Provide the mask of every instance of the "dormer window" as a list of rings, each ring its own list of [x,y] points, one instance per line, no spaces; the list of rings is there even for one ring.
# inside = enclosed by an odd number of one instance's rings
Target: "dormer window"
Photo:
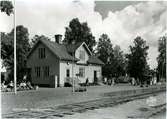
[[[38,54],[40,59],[44,59],[46,57],[45,54],[45,48],[39,48],[38,50]]]
[[[79,59],[84,60],[85,60],[85,52],[81,50],[80,51]]]

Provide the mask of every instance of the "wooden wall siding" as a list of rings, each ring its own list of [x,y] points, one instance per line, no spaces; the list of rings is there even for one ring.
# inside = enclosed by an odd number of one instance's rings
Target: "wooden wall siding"
[[[42,44],[40,43],[36,48],[29,58],[28,63],[27,61],[27,66],[32,69],[31,70],[32,83],[35,84],[46,84],[50,85],[49,77],[44,77],[43,71],[43,67],[45,66],[49,66],[49,72],[50,76],[53,75],[57,75],[59,78],[59,61],[57,57],[51,52],[50,53],[49,49]],[[39,59],[38,50],[38,48],[45,48],[45,52],[46,58],[42,59]],[[41,70],[41,74],[40,77],[37,78],[35,74],[35,68],[36,66],[40,66],[42,71]]]

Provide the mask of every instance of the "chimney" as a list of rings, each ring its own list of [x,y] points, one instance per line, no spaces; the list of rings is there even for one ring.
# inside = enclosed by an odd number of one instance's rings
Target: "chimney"
[[[56,36],[55,34],[55,42],[59,44],[60,44],[62,39],[62,35],[61,34],[57,34]]]

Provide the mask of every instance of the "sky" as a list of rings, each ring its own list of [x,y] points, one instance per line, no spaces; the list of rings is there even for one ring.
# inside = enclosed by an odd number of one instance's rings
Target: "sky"
[[[74,18],[78,17],[81,22],[87,22],[91,30],[97,41],[102,33],[106,33],[110,38],[113,45],[119,45],[125,54],[129,52],[129,45],[133,45],[133,41],[137,36],[141,36],[146,42],[149,47],[148,54],[148,63],[151,68],[155,68],[157,65],[156,57],[158,56],[158,39],[167,32],[166,28],[167,20],[167,2],[163,1],[118,1],[104,1],[82,0],[53,0],[16,0],[16,19],[17,25],[22,25],[28,28],[30,37],[31,38],[36,34],[41,35],[45,35],[52,39],[53,39],[55,34],[60,34],[64,35],[65,29],[68,25],[70,21]],[[0,31],[6,32],[10,32],[13,27],[13,16],[8,16],[3,13],[0,13]]]

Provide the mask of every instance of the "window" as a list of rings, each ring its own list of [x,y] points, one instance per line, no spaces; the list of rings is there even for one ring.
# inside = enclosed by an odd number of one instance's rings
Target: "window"
[[[35,73],[36,77],[40,77],[40,67],[35,67]]]
[[[39,48],[38,52],[40,60],[41,59],[45,58],[45,48]]]
[[[85,68],[81,67],[80,69],[79,67],[79,76],[81,77],[85,77]]]
[[[70,70],[68,68],[66,71],[66,77],[70,77]]]
[[[49,77],[49,66],[44,66],[43,69],[43,73],[44,77]]]
[[[81,50],[80,51],[79,59],[84,60],[85,58],[85,52]]]

